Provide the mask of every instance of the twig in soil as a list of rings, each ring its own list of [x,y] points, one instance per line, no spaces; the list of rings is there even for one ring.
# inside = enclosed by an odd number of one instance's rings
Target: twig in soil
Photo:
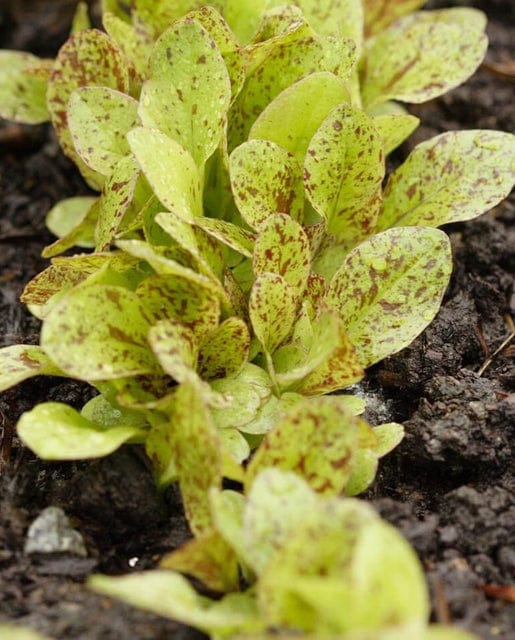
[[[21,230],[2,233],[0,235],[0,242],[5,241],[9,241],[22,239],[37,238],[41,236],[40,231],[39,233],[33,229],[29,229],[27,230]]]
[[[435,616],[438,623],[443,624],[451,624],[452,621],[443,583],[441,577],[437,575],[431,575],[431,585],[434,597]]]
[[[508,81],[515,82],[515,60],[508,60],[508,61],[496,63],[492,63],[486,62],[482,63],[481,68],[494,75]]]
[[[493,598],[505,600],[509,602],[515,602],[515,585],[495,585],[487,584],[482,587],[485,594],[488,596]]]
[[[501,344],[485,361],[481,367],[478,372],[478,376],[482,376],[486,370],[492,363],[496,357],[507,348],[515,337],[515,326],[510,316],[507,316],[506,321],[508,325],[510,330],[510,334]]]

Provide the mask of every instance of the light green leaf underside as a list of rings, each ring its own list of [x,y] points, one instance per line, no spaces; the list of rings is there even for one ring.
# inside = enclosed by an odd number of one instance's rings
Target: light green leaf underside
[[[155,194],[166,208],[175,213],[186,220],[190,220],[196,215],[201,215],[201,182],[199,173],[191,154],[177,142],[158,130],[143,127],[139,127],[129,132],[127,136],[130,147]]]
[[[67,374],[85,380],[106,380],[141,374],[150,373],[156,369],[156,362],[148,347],[146,338],[149,326],[144,314],[143,305],[136,294],[120,287],[112,286],[92,285],[71,290],[53,306],[46,318],[41,333],[41,345],[50,358]]]
[[[39,124],[49,120],[49,115],[46,104],[46,92],[47,84],[46,80],[27,72],[33,65],[38,65],[41,61],[36,56],[25,52],[4,50],[0,52],[0,117],[10,120],[30,124]]]
[[[375,224],[378,206],[369,206],[378,199],[377,193],[384,175],[384,163],[383,142],[372,121],[363,111],[344,105],[340,105],[331,111],[314,135],[309,145],[304,163],[304,181],[308,198],[315,209],[327,222],[327,231],[338,238],[354,242],[371,234]]]
[[[196,627],[208,633],[216,633],[223,637],[228,637],[235,632],[250,631],[261,628],[259,617],[254,598],[246,593],[231,594],[216,602],[197,595],[187,579],[172,571],[156,570],[137,574],[114,577],[95,575],[89,579],[88,584],[91,589],[102,594],[122,599],[132,605],[152,612]]]
[[[0,624],[0,638],[3,640],[52,640],[49,636],[43,635],[27,627],[7,624]]]
[[[95,197],[87,196],[77,196],[75,197],[67,198],[60,201],[47,213],[45,221],[48,229],[59,238],[65,237],[75,228],[82,223],[96,199]],[[90,248],[94,246],[93,234],[89,239],[85,239],[77,241],[77,246],[86,247]]]
[[[339,77],[329,72],[320,72],[311,74],[286,88],[263,110],[251,128],[249,134],[249,139],[264,139],[275,143],[295,156],[298,162],[302,166],[309,143],[315,132],[332,109],[340,104],[350,102],[349,92],[344,81]]]
[[[449,240],[445,234],[438,229],[421,228],[397,228],[378,234],[367,240],[350,252],[330,283],[327,301],[340,315],[349,338],[356,349],[362,365],[366,367],[407,346],[429,323],[437,312],[452,269]]]
[[[274,143],[266,140],[255,139],[246,142],[235,149],[229,159],[231,187],[236,204],[243,218],[251,228],[258,229],[270,215],[278,213],[287,214],[301,223],[304,213],[304,197],[302,181],[301,167],[292,155]]]
[[[375,128],[383,140],[384,150],[385,155],[387,155],[396,148],[409,137],[418,126],[420,121],[417,117],[407,114],[385,114],[372,117],[372,123]]]
[[[485,54],[487,46],[487,38],[478,28],[476,19],[477,11],[462,8],[463,20],[456,19],[455,14],[445,21],[445,12],[421,12],[400,19],[369,41],[365,51],[366,59],[362,81],[362,100],[367,108],[390,99],[417,103],[426,101],[441,95],[465,81],[477,69]]]
[[[447,132],[420,144],[413,150],[401,167],[390,176],[384,195],[384,208],[379,220],[379,229],[395,226],[421,225],[435,227],[443,224],[471,219],[492,208],[509,194],[515,183],[515,135],[503,132],[486,130],[472,130],[457,132]]]
[[[130,152],[126,137],[127,132],[139,124],[137,101],[125,94],[107,87],[82,87],[72,93],[68,107],[68,123],[74,146],[77,152],[90,168],[106,176],[111,175],[117,163]]]
[[[40,347],[36,345],[12,345],[0,349],[0,391],[3,391],[29,378],[39,375],[60,375],[60,370]]]
[[[110,454],[130,439],[144,435],[140,429],[130,426],[118,426],[104,429],[82,416],[70,406],[55,402],[47,402],[38,405],[30,411],[23,414],[18,423],[17,428],[18,434],[23,443],[43,459],[52,460],[71,460],[102,457]]]

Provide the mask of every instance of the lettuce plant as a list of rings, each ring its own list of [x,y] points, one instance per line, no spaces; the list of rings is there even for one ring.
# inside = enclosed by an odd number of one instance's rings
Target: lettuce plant
[[[472,9],[419,12],[420,1],[339,0],[282,2],[218,1],[208,8],[197,2],[133,0],[130,11],[115,0],[104,1],[103,31],[88,28],[83,15],[53,62],[16,52],[0,52],[0,116],[35,123],[50,119],[64,152],[74,161],[97,196],[72,198],[57,204],[48,214],[48,225],[59,238],[43,251],[52,264],[28,284],[21,298],[43,322],[40,345],[16,345],[0,350],[0,389],[37,375],[57,375],[87,381],[99,392],[80,412],[62,403],[42,403],[21,417],[17,431],[24,443],[45,459],[70,459],[106,456],[125,442],[142,443],[152,461],[159,486],[178,480],[195,542],[173,565],[194,575],[195,557],[204,565],[204,540],[210,540],[226,565],[216,583],[234,588],[238,567],[261,580],[260,570],[220,528],[215,502],[224,477],[241,482],[251,496],[254,481],[270,467],[300,476],[304,494],[357,495],[372,482],[378,460],[403,438],[400,424],[371,426],[358,417],[364,404],[352,395],[324,396],[348,388],[363,378],[366,368],[407,346],[436,315],[452,269],[450,244],[439,225],[473,218],[497,204],[512,189],[515,170],[515,136],[488,130],[445,133],[416,147],[400,167],[385,179],[385,159],[418,125],[398,102],[420,102],[436,97],[468,78],[485,53],[484,15]],[[302,630],[308,635],[318,628],[347,637],[368,637],[358,622],[326,620],[321,594]],[[245,595],[243,607],[259,608],[249,628],[260,634],[277,620]],[[269,597],[304,602],[305,592]],[[90,247],[94,251],[61,256],[73,246]],[[353,589],[343,578],[334,588],[339,594]],[[222,637],[228,633],[203,622],[199,626]],[[418,626],[426,613],[422,604],[413,614]],[[195,610],[196,597],[182,593]],[[411,625],[411,613],[397,623]],[[285,604],[285,627],[292,620]]]

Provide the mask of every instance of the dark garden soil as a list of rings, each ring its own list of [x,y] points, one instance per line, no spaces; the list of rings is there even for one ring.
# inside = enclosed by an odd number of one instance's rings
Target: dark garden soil
[[[398,526],[418,551],[425,568],[432,595],[435,621],[454,622],[488,640],[515,638],[515,546],[515,494],[513,444],[515,440],[515,341],[499,353],[495,350],[513,333],[515,253],[515,196],[474,222],[449,226],[455,257],[454,275],[438,318],[412,346],[371,370],[364,390],[370,397],[369,419],[374,423],[395,420],[405,423],[407,434],[403,443],[383,461],[377,480],[366,496],[387,520]],[[19,415],[42,400],[61,400],[80,408],[91,393],[86,387],[57,379],[44,378],[29,381],[0,395],[0,425],[3,436],[0,487],[0,622],[24,623],[59,640],[156,640],[205,637],[184,627],[88,592],[82,584],[91,571],[122,573],[154,566],[161,555],[183,542],[189,536],[175,488],[162,498],[156,495],[147,462],[137,449],[127,448],[109,458],[92,462],[57,464],[43,463],[20,445],[13,432]],[[39,323],[17,301],[25,283],[46,265],[39,252],[52,240],[44,224],[45,213],[59,199],[87,192],[73,166],[64,159],[48,126],[26,127],[0,122],[0,346],[38,342]],[[466,85],[439,99],[412,109],[424,122],[409,142],[410,146],[448,129],[487,128],[515,131],[515,6],[512,0],[432,2],[428,6],[473,5],[485,10],[490,17],[489,33],[491,44],[486,63]],[[0,0],[0,48],[28,49],[40,55],[53,55],[66,36],[76,0]],[[23,554],[27,528],[42,509],[50,505],[61,506],[84,537],[88,558],[70,555],[33,557]],[[407,144],[392,161],[401,159],[409,149]]]

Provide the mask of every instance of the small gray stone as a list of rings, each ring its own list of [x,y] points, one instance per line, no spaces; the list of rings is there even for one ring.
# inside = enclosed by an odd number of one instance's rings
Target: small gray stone
[[[24,550],[26,554],[32,554],[69,553],[83,557],[87,557],[87,553],[83,539],[80,533],[72,528],[68,518],[62,508],[50,506],[43,510],[37,518],[33,521],[28,530]]]

